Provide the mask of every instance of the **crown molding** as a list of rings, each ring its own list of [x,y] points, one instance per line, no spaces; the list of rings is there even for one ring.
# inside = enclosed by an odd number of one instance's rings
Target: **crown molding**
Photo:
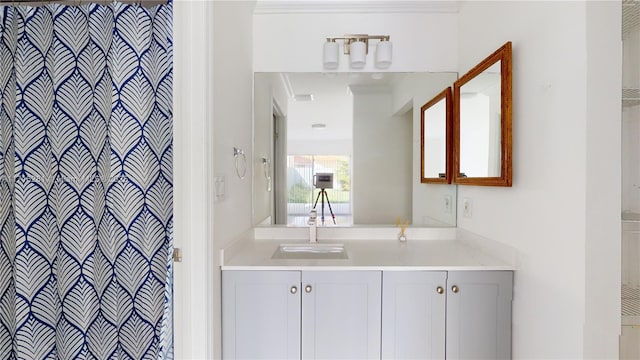
[[[303,13],[458,13],[459,9],[459,0],[425,0],[403,1],[375,1],[367,0],[357,1],[349,0],[345,1],[327,0],[323,1],[315,0],[258,0],[253,14],[280,14]]]

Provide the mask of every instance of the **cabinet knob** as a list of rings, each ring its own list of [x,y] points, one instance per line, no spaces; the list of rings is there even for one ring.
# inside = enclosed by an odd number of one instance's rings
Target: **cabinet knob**
[[[298,290],[296,286],[292,286],[290,289],[290,293],[292,294],[296,294]]]
[[[458,293],[459,290],[458,286],[454,285],[453,285],[451,289],[453,293]]]
[[[305,290],[306,293],[310,293],[312,290],[312,286],[310,285],[306,285]]]
[[[444,291],[443,287],[439,286],[438,286],[436,290],[438,294],[443,294],[444,292]]]

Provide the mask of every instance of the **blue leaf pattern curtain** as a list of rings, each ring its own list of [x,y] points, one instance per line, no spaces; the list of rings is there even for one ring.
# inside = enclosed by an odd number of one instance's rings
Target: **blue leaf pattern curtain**
[[[0,5],[0,359],[167,359],[173,357],[172,314],[172,9],[171,3],[148,9],[139,6],[114,3],[107,6],[92,4],[73,6],[54,4],[37,7]]]

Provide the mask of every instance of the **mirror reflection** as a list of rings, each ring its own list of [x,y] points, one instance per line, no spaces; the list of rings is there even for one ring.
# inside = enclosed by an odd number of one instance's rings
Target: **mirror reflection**
[[[454,83],[454,159],[453,182],[464,185],[503,186],[512,186],[512,160],[511,156],[512,142],[512,105],[511,42],[508,42],[477,65]]]
[[[309,213],[314,206],[318,214],[318,225],[322,226],[322,216],[324,211],[324,226],[343,226],[366,224],[393,224],[399,219],[421,226],[455,226],[455,185],[421,184],[420,155],[420,106],[458,78],[454,73],[256,73],[254,77],[253,220],[256,225],[280,224],[293,225],[306,225]]]
[[[460,173],[467,177],[501,177],[501,101],[500,61],[484,72],[476,76],[460,88]]]
[[[451,163],[452,141],[451,137],[452,117],[452,95],[451,88],[449,87],[421,107],[421,159],[422,176],[421,181],[424,183],[434,182],[435,183],[450,183],[451,179]]]

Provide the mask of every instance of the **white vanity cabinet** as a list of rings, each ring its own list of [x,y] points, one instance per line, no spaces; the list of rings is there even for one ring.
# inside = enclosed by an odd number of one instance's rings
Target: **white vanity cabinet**
[[[382,351],[382,359],[470,359],[511,359],[511,311],[513,271],[452,271],[446,272],[424,271],[383,272]]]
[[[447,271],[384,271],[383,275],[382,348],[382,359],[445,359],[446,291]]]
[[[381,271],[223,271],[222,325],[223,329],[223,359],[380,359],[381,303]]]
[[[352,271],[224,270],[223,275],[222,312],[223,359],[466,359],[509,359],[511,355],[511,308],[513,281],[513,271],[424,271],[412,270],[390,271]]]
[[[511,359],[511,318],[513,283],[513,271],[450,271],[447,277],[447,300],[446,355],[447,359]]]
[[[222,323],[223,359],[300,359],[300,322],[301,316],[300,271],[222,271]]]
[[[381,272],[377,271],[302,271],[302,359],[380,359],[381,303]]]

